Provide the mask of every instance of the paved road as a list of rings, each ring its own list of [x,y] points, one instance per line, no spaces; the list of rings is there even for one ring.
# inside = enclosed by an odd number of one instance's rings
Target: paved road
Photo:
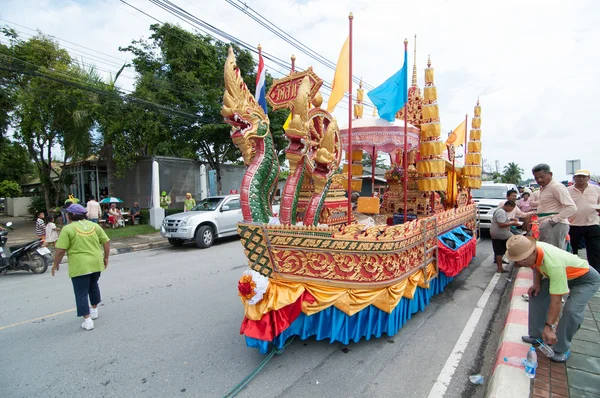
[[[237,281],[247,266],[238,240],[227,240],[208,250],[198,250],[192,245],[115,256],[100,281],[104,299],[94,331],[80,330],[80,320],[75,317],[73,293],[65,266],[57,277],[16,273],[0,278],[2,301],[0,308],[0,397],[64,397],[73,396],[102,397],[222,397],[260,363],[263,358],[257,350],[246,348],[242,337],[238,334],[242,315],[242,306],[237,295]],[[397,335],[345,346],[324,341],[295,341],[282,355],[274,357],[257,377],[239,396],[246,397],[339,397],[427,397],[443,368],[477,303],[493,276],[495,267],[491,262],[489,240],[478,246],[479,254],[473,264],[451,283],[443,294],[435,297],[425,312],[416,314]],[[468,375],[481,369],[489,370],[492,355],[498,341],[487,329],[493,323],[501,295],[507,285],[506,276],[502,276],[495,287],[446,393],[446,397],[483,396],[483,387],[469,385]]]

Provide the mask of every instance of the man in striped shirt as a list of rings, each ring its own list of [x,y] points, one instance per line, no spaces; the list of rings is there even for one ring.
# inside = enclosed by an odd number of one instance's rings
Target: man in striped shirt
[[[36,221],[35,230],[36,236],[40,239],[44,240],[45,238],[45,224],[44,220],[45,216],[44,212],[40,212]]]

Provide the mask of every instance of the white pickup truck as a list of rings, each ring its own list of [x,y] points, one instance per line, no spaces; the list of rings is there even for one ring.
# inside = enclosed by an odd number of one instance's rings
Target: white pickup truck
[[[191,211],[169,215],[165,218],[161,227],[161,236],[168,238],[169,243],[174,246],[181,246],[185,241],[195,240],[196,244],[199,248],[207,248],[211,246],[216,238],[237,235],[237,223],[243,221],[239,195],[227,195],[223,196],[215,196],[209,197],[199,202]]]
[[[471,195],[477,206],[480,225],[480,229],[490,229],[492,220],[493,213],[501,202],[506,201],[506,195],[509,190],[514,190],[518,192],[517,186],[513,184],[483,182],[481,188],[471,190]]]

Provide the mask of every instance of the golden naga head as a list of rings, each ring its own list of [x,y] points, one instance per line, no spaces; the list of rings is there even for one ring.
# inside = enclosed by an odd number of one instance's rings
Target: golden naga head
[[[262,139],[269,133],[269,120],[263,109],[256,101],[254,97],[249,91],[243,80],[239,69],[236,64],[236,60],[232,47],[229,47],[227,59],[224,68],[224,74],[225,92],[223,98],[223,105],[221,113],[227,123],[231,125],[231,137],[234,143],[240,150],[244,159],[244,164],[249,165],[252,161],[256,153],[256,139]]]

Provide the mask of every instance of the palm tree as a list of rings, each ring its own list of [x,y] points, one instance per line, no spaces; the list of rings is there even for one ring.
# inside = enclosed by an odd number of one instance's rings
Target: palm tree
[[[524,170],[519,167],[517,163],[511,162],[505,167],[504,166],[502,179],[504,183],[508,183],[519,184],[521,181],[521,177],[524,172]]]

